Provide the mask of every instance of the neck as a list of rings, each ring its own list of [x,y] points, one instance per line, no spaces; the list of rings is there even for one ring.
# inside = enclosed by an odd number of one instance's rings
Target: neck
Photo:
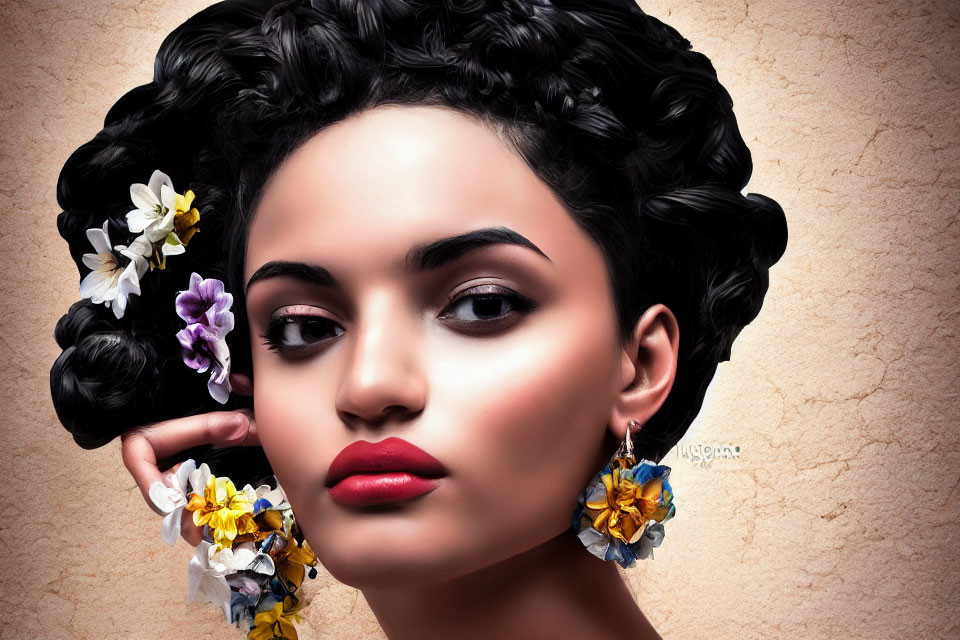
[[[605,562],[588,553],[571,530],[540,546],[479,571],[444,582],[417,589],[362,589],[363,594],[389,640],[415,640],[450,637],[466,640],[497,638],[543,638],[574,637],[586,640],[614,637],[628,637],[638,640],[656,640],[660,637],[641,612],[613,562]]]

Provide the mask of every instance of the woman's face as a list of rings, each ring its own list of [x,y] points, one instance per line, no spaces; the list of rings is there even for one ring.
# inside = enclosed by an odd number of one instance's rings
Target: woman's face
[[[487,128],[455,110],[424,106],[381,106],[326,128],[306,142],[279,167],[266,187],[248,236],[244,281],[261,272],[246,294],[253,349],[254,406],[260,440],[312,548],[334,577],[355,587],[426,584],[486,567],[542,544],[569,529],[578,496],[604,459],[603,442],[622,369],[610,283],[600,249],[575,223],[553,192]],[[424,482],[408,475],[366,476],[337,494],[325,485],[330,464],[342,449],[358,441],[376,443],[394,436],[422,449],[444,466],[445,476]],[[421,251],[432,243],[489,228],[507,228],[539,249],[511,242],[462,242]],[[410,499],[388,490],[409,484],[430,489]],[[371,506],[355,503],[371,493],[390,496]],[[296,316],[270,331],[271,321],[283,316]],[[287,263],[268,272],[260,269],[275,260]],[[270,349],[262,335],[271,335],[279,349]]]

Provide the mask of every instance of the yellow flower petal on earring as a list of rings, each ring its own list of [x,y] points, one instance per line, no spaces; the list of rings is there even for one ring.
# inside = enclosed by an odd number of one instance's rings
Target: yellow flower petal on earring
[[[611,516],[612,512],[610,509],[605,509],[597,515],[593,521],[593,528],[599,531],[604,532],[606,528],[606,524],[609,517]]]
[[[657,478],[653,478],[647,481],[643,486],[641,496],[645,499],[655,502],[661,493],[663,485],[663,480],[661,476]]]
[[[259,515],[263,522],[264,528],[266,532],[282,530],[283,524],[283,515],[277,510],[265,510]]]
[[[638,519],[634,517],[629,517],[622,520],[621,530],[625,542],[629,544],[635,542],[639,538],[642,533],[642,524],[638,524]]]
[[[253,516],[253,506],[245,492],[237,491],[232,481],[227,478],[220,478],[210,475],[201,500],[195,499],[193,493],[185,508],[193,512],[193,521],[196,526],[208,525],[215,542],[219,548],[231,548],[233,541],[239,535],[258,533],[258,528]]]
[[[292,612],[284,612],[282,603],[278,603],[271,610],[263,611],[256,615],[254,621],[254,627],[247,636],[248,640],[271,640],[275,639],[298,640],[298,635],[296,629],[291,620],[299,621],[300,617],[298,613]]]
[[[275,556],[274,561],[276,568],[276,574],[291,591],[297,590],[302,583],[305,572],[305,565],[314,566],[318,560],[305,539],[302,547],[299,546],[295,538],[290,537],[280,552]]]

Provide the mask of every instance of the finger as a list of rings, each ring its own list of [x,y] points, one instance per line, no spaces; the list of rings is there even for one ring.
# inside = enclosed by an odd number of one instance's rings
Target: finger
[[[251,411],[245,409],[236,411],[214,411],[150,424],[135,430],[149,442],[157,459],[167,458],[187,449],[208,444],[220,447],[260,445]]]
[[[202,530],[193,523],[193,513],[184,509],[181,518],[181,536],[190,546],[195,547],[202,541]]]
[[[169,487],[171,483],[166,480],[169,475],[175,475],[182,464],[182,462],[178,462],[168,469],[161,473],[161,482]],[[147,492],[144,497],[151,509],[156,513],[163,516],[166,515],[154,504],[152,499],[149,496],[149,485],[147,488]],[[150,483],[152,486],[153,482]]]
[[[248,409],[230,412],[220,411],[206,413],[155,423],[131,430],[121,436],[121,451],[124,464],[137,483],[146,502],[153,508],[152,502],[149,498],[149,488],[155,481],[163,482],[163,475],[158,467],[158,461],[190,448],[206,444],[217,446],[251,446],[260,445],[252,414]]]

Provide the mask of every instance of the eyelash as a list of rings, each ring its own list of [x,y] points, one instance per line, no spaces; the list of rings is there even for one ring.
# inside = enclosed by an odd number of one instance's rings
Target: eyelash
[[[461,327],[475,327],[482,326],[481,330],[495,328],[512,312],[528,314],[538,306],[535,302],[508,289],[495,285],[481,285],[460,293],[448,303],[439,317],[444,318],[450,317],[448,311],[466,300],[475,299],[498,299],[508,301],[511,308],[508,312],[488,320],[462,321],[458,323]],[[269,349],[280,353],[293,352],[309,349],[330,337],[325,337],[312,343],[304,345],[289,346],[283,345],[284,328],[289,324],[298,325],[302,328],[306,322],[316,322],[326,329],[323,334],[328,334],[329,327],[337,325],[333,321],[321,316],[296,314],[280,314],[271,319],[264,334],[260,336]]]

